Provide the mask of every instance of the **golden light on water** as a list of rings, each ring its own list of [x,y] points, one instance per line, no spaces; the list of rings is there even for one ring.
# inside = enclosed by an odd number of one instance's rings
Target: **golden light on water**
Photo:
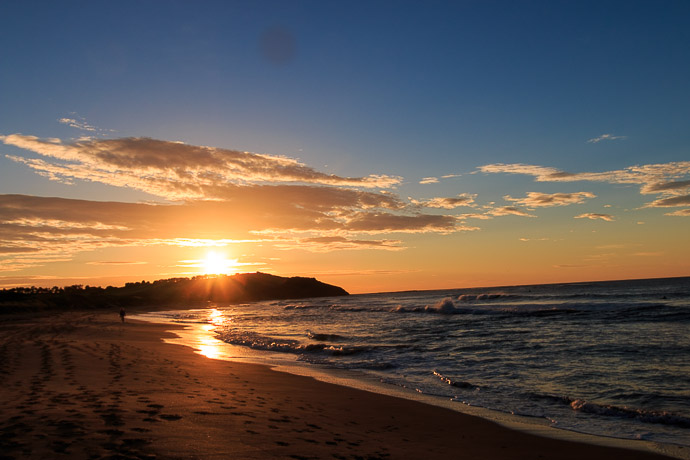
[[[216,359],[220,358],[223,354],[219,345],[222,343],[219,340],[212,337],[207,334],[202,334],[204,335],[199,336],[197,345],[199,349],[200,354],[209,358]],[[213,328],[212,324],[207,326],[204,326],[205,332]]]
[[[198,336],[197,345],[200,354],[209,358],[216,359],[221,358],[224,354],[222,350],[223,343],[209,333],[217,327],[226,324],[228,320],[225,316],[222,311],[216,309],[212,309],[209,315],[208,324],[202,326],[204,333]]]
[[[209,321],[210,325],[215,326],[222,326],[226,324],[228,320],[222,311],[214,308],[210,311]]]

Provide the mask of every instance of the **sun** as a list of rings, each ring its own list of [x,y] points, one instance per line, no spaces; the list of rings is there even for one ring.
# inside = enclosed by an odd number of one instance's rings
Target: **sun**
[[[224,254],[213,251],[209,251],[201,262],[201,266],[203,273],[208,275],[227,274],[227,272],[237,264],[237,259],[227,259]]]

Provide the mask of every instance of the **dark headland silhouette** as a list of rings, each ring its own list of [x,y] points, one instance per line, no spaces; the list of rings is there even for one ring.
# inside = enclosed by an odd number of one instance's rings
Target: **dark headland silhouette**
[[[209,301],[225,303],[338,296],[345,296],[349,293],[340,287],[320,282],[314,278],[300,277],[282,277],[258,272],[232,275],[198,276],[191,278],[172,278],[150,282],[146,281],[129,283],[122,287],[97,287],[78,285],[63,287],[44,288],[34,287],[26,288],[22,287],[0,290],[0,312],[16,312],[21,309],[84,308],[99,308],[145,306],[178,306],[183,304],[194,305]]]

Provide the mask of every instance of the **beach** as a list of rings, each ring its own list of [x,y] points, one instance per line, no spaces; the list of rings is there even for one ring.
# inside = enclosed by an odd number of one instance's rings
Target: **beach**
[[[117,312],[76,312],[4,317],[1,328],[0,373],[3,384],[0,421],[0,459],[68,458],[73,459],[160,459],[381,458],[428,459],[433,458],[544,459],[644,459],[667,458],[648,449],[646,444],[629,443],[633,450],[542,437],[506,428],[491,421],[423,403],[320,382],[312,378],[274,371],[267,366],[214,360],[196,353],[189,347],[164,343],[162,339],[174,337],[174,326],[128,320],[121,324]]]

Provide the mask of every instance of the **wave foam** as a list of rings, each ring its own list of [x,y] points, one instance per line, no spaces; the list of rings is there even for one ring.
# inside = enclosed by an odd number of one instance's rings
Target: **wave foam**
[[[508,296],[504,294],[466,294],[464,295],[460,295],[457,299],[458,301],[467,302],[478,301],[491,300],[509,297],[510,298],[515,298],[518,296]]]
[[[603,416],[609,416],[634,419],[647,423],[661,424],[675,426],[683,428],[690,428],[690,418],[663,411],[657,411],[614,406],[610,405],[602,405],[579,399],[570,401],[570,407],[575,411]]]
[[[345,337],[337,334],[321,333],[314,332],[310,331],[307,331],[307,337],[313,340],[318,341],[324,342],[337,341],[345,340]]]
[[[470,311],[461,308],[457,308],[454,303],[452,298],[447,297],[431,305],[427,305],[423,307],[409,307],[399,306],[392,310],[392,311],[400,313],[424,313],[447,314],[453,314],[466,313]]]
[[[457,388],[475,390],[479,390],[480,387],[469,382],[459,381],[450,379],[434,369],[433,374],[441,380],[449,385]]]
[[[221,332],[217,334],[220,339],[229,344],[248,347],[256,350],[296,354],[311,353],[321,353],[333,356],[344,356],[356,354],[370,350],[370,347],[344,346],[334,346],[323,343],[309,344],[301,344],[295,340],[277,339],[248,332]]]

